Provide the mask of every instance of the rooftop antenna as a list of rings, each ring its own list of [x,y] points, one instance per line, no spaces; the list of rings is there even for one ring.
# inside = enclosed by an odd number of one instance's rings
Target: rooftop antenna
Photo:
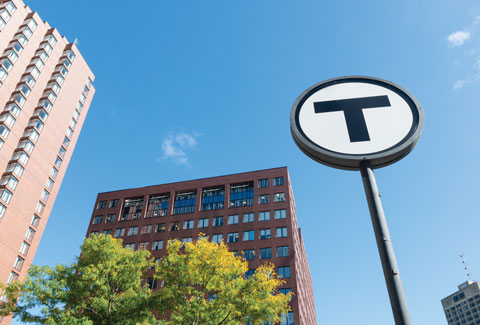
[[[473,275],[470,269],[468,262],[464,253],[461,253],[459,257],[460,257],[463,267],[466,273],[467,279],[470,281],[475,281],[473,277]]]

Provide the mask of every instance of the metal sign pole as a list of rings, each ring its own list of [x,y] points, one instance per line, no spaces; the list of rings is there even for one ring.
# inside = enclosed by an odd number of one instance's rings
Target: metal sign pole
[[[372,167],[370,162],[366,161],[360,165],[361,174],[365,192],[369,208],[383,270],[392,309],[396,325],[408,325],[412,324],[399,272],[384,213],[380,197]]]

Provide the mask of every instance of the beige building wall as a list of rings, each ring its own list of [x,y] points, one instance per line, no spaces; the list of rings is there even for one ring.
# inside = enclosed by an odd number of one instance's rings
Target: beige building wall
[[[17,278],[23,279],[33,259],[76,143],[95,91],[92,84],[94,76],[74,43],[71,43],[20,0],[0,1],[0,168],[0,281],[7,284]],[[8,323],[10,319],[4,319],[2,323]]]

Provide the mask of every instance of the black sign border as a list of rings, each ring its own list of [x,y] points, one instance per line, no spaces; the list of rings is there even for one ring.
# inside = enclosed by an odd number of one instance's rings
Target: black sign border
[[[411,151],[418,141],[424,124],[424,113],[417,99],[407,91],[401,87],[389,81],[378,78],[365,76],[344,76],[330,79],[316,84],[309,88],[300,95],[293,104],[290,116],[290,123],[292,136],[297,146],[308,156],[314,160],[331,167],[349,170],[359,170],[361,162],[369,161],[373,168],[380,168],[394,163],[406,156]],[[318,145],[305,135],[299,124],[299,115],[300,109],[305,101],[316,92],[322,89],[336,84],[347,83],[356,82],[372,84],[388,89],[396,93],[406,101],[412,111],[413,119],[411,128],[408,134],[399,142],[393,146],[382,151],[366,154],[345,154],[327,149]]]

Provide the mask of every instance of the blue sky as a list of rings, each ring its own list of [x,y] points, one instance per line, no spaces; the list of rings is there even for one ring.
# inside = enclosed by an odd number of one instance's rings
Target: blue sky
[[[425,128],[418,144],[410,155],[397,164],[375,171],[413,322],[426,325],[446,324],[439,299],[451,294],[466,277],[459,255],[465,253],[473,274],[480,281],[479,218],[478,208],[480,151],[478,143],[480,112],[478,108],[480,89],[480,3],[474,0],[400,1],[287,1],[281,0],[207,1],[89,1],[31,0],[26,3],[70,40],[78,39],[78,46],[96,76],[95,85],[97,91],[35,259],[34,264],[70,263],[79,251],[98,192],[178,181],[288,165],[295,196],[299,223],[302,229],[313,279],[318,324],[394,324],[359,172],[336,170],[311,161],[295,145],[289,132],[289,112],[294,101],[303,90],[320,81],[341,75],[371,75],[398,83],[417,97],[425,110]]]

